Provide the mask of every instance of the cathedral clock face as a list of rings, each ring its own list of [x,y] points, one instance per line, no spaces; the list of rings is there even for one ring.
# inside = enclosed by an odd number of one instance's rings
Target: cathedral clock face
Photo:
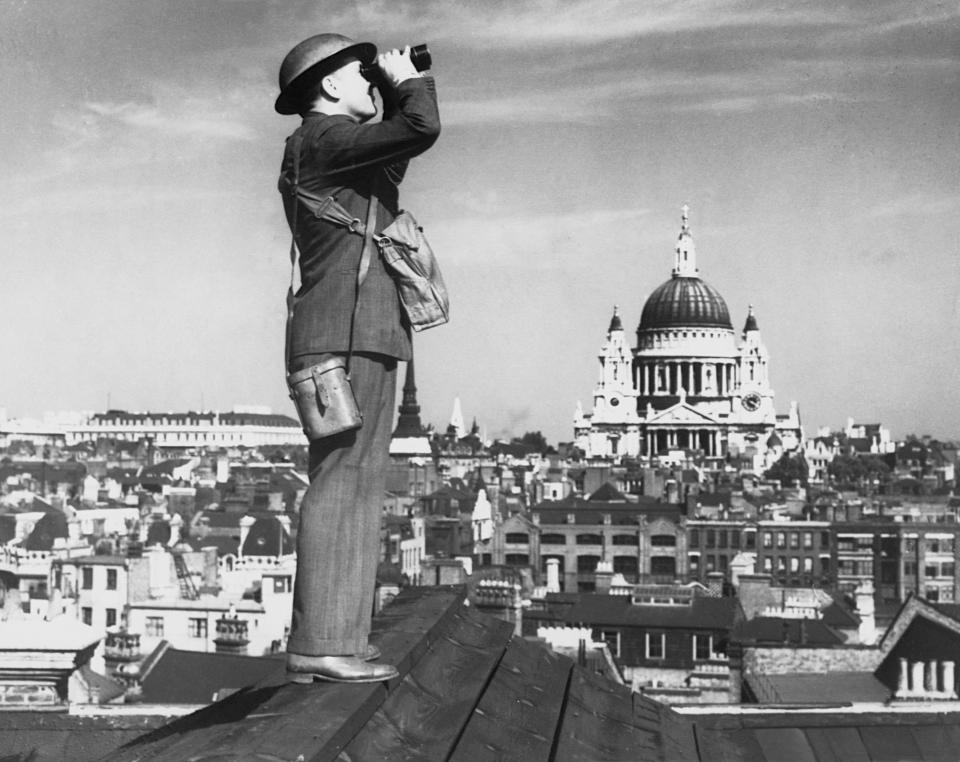
[[[741,403],[746,410],[753,412],[759,409],[762,401],[760,396],[755,393],[749,393],[743,397]]]

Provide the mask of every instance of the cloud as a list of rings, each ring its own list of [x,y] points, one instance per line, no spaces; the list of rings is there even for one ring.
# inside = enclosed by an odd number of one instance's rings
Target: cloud
[[[928,193],[912,193],[875,206],[866,211],[866,217],[875,219],[899,216],[936,216],[949,214],[954,215],[960,211],[960,194],[948,195]]]
[[[224,118],[222,107],[217,110],[215,101],[194,97],[175,98],[165,109],[155,104],[150,105],[131,103],[88,103],[87,109],[107,121],[131,128],[158,132],[168,136],[213,138],[231,140],[255,140],[258,134],[245,123]]]
[[[630,231],[631,246],[645,240],[662,243],[663,238],[659,231],[646,232],[637,223],[650,212],[645,208],[611,208],[589,209],[526,215],[510,214],[491,201],[481,213],[426,223],[428,235],[438,251],[450,252],[452,258],[462,263],[476,262],[487,266],[493,263],[515,263],[519,252],[523,254],[527,267],[554,269],[568,267],[576,269],[585,267],[584,250],[601,252],[623,240],[624,231]]]

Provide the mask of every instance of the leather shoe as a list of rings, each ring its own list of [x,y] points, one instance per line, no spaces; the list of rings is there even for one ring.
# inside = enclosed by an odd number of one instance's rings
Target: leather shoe
[[[287,679],[291,682],[310,684],[316,680],[322,681],[363,683],[378,682],[399,677],[399,673],[393,665],[371,664],[355,656],[326,656],[316,657],[293,654],[287,654]]]

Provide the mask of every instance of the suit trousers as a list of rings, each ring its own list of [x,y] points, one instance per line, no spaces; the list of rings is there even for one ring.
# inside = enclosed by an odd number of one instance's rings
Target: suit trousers
[[[363,417],[362,427],[309,443],[309,486],[301,503],[297,544],[297,566],[293,597],[292,620],[287,652],[310,656],[345,655],[365,653],[371,622],[376,574],[380,553],[380,528],[396,391],[397,360],[383,355],[353,354],[350,365],[351,384]],[[310,366],[328,355],[303,355],[293,359],[290,371]]]

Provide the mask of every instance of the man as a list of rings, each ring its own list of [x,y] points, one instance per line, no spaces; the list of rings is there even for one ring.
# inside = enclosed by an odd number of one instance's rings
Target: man
[[[335,34],[320,34],[301,42],[283,60],[276,110],[282,114],[301,114],[303,123],[288,140],[282,164],[280,185],[286,214],[300,251],[300,281],[288,334],[288,372],[304,369],[334,355],[348,355],[352,387],[364,419],[360,428],[310,442],[309,487],[302,502],[297,546],[298,562],[287,658],[288,678],[301,683],[319,680],[374,682],[397,676],[394,666],[374,663],[380,652],[368,643],[379,549],[381,513],[394,405],[397,361],[411,358],[410,331],[402,315],[395,284],[374,248],[362,286],[356,284],[364,237],[315,216],[291,192],[295,174],[300,188],[318,197],[333,196],[357,220],[366,221],[372,192],[378,197],[375,231],[382,231],[399,212],[397,188],[409,159],[431,147],[440,132],[434,81],[415,70],[408,49],[377,55],[375,46]],[[370,122],[377,112],[373,85],[361,72],[361,63],[374,63],[384,109],[382,121]],[[299,166],[293,153],[299,147]]]

